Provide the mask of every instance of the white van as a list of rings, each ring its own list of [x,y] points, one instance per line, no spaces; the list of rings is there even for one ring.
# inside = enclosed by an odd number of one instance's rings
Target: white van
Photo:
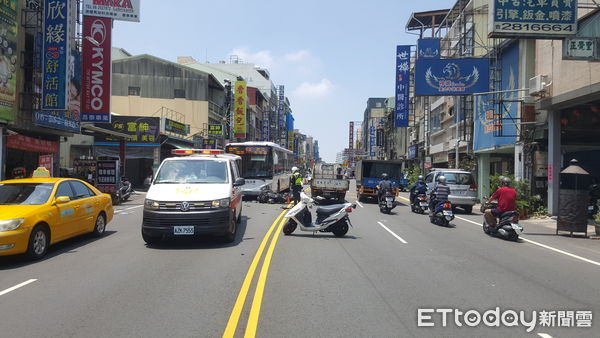
[[[245,183],[244,179],[240,177],[238,168],[239,156],[227,154],[220,150],[173,150],[174,154],[183,156],[168,158],[163,161],[151,183],[144,204],[142,227],[142,236],[145,242],[150,245],[158,243],[163,238],[174,238],[213,234],[221,236],[225,242],[234,242],[237,231],[237,224],[241,222],[242,206],[242,193],[241,188]]]

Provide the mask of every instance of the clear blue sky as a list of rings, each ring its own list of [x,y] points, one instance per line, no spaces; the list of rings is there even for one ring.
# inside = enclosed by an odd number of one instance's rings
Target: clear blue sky
[[[277,1],[273,0],[231,0],[227,1],[183,0],[170,2],[141,0],[141,23],[115,22],[113,34],[113,46],[121,47],[134,54],[148,53],[174,62],[178,56],[192,56],[200,61],[216,62],[229,59],[230,54],[237,54],[245,61],[268,67],[276,85],[285,85],[294,113],[297,128],[319,140],[321,155],[326,161],[335,161],[335,154],[348,145],[348,121],[362,119],[368,97],[389,97],[394,95],[395,59],[395,46],[399,44],[416,44],[416,36],[405,33],[405,25],[412,12],[449,8],[454,4],[454,0],[405,1],[399,0],[344,1],[334,0]]]

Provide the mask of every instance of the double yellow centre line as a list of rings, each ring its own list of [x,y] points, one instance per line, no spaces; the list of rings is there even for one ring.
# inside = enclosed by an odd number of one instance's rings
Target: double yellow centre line
[[[252,261],[244,280],[225,330],[223,337],[234,337],[245,302],[257,267],[263,254],[265,248],[273,232],[275,232],[271,240],[266,254],[262,266],[255,291],[245,333],[245,337],[255,337],[258,323],[267,276],[272,256],[282,228],[286,220],[283,216],[288,210],[284,210],[275,220],[264,237]],[[288,204],[288,209],[292,204]]]

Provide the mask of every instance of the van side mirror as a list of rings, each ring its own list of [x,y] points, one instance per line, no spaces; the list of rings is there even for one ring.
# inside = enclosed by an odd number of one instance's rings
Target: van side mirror
[[[245,179],[243,178],[237,178],[233,184],[234,187],[242,186],[245,185]]]

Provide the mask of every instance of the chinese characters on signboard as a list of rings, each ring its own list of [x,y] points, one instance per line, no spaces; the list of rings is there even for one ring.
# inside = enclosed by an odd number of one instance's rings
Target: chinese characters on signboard
[[[563,41],[563,59],[568,60],[600,60],[600,38],[575,37],[577,38],[568,38]]]
[[[147,117],[125,116],[113,116],[110,126],[106,125],[102,125],[102,127],[120,133],[131,135],[131,139],[126,140],[131,143],[138,143],[155,144],[159,143],[160,123],[160,117]],[[117,142],[121,140],[119,138],[108,135],[104,135],[100,136],[96,136],[95,142]]]
[[[234,138],[246,138],[246,94],[247,96],[246,81],[235,81],[234,104]]]
[[[202,144],[202,148],[205,149],[215,149],[216,147],[216,140],[214,139],[203,139]]]
[[[396,57],[396,91],[395,106],[395,127],[408,127],[409,103],[410,72],[410,46],[397,46]]]
[[[489,92],[489,59],[483,58],[465,58],[463,59],[421,59],[416,61],[415,76],[415,95],[427,95],[431,96],[440,95],[462,95]]]
[[[45,153],[58,153],[58,142],[56,142],[38,139],[19,134],[7,136],[6,148],[8,148],[26,151],[30,152]]]
[[[14,120],[16,112],[16,100],[17,96],[16,85],[16,71],[18,66],[17,39],[18,28],[17,13],[17,0],[0,1],[0,119],[9,121]]]
[[[116,20],[140,22],[140,0],[88,0],[84,0],[82,8],[83,12],[83,15],[110,18]]]
[[[489,14],[489,25],[490,37],[531,37],[535,38],[554,37],[573,35],[577,32],[577,12],[578,0],[494,0],[493,5],[493,10]]]
[[[371,125],[369,129],[369,156],[373,157],[376,156],[375,148],[376,144],[376,129],[374,125]]]
[[[102,160],[97,162],[97,166],[96,177],[97,181],[95,185],[101,192],[106,193],[112,193],[116,192],[119,174],[119,161],[115,160]]]
[[[413,159],[417,157],[418,149],[418,145],[414,144],[416,145],[410,145],[408,148],[408,154],[407,158],[409,159]]]
[[[213,136],[222,136],[223,132],[223,125],[219,124],[210,124],[209,123],[207,133],[208,131],[208,135]]]
[[[50,176],[53,176],[54,156],[55,155],[40,155],[38,161],[38,166],[46,168],[50,173]]]
[[[189,125],[176,121],[166,118],[162,118],[161,121],[161,130],[166,132],[170,132],[176,134],[184,136],[187,136],[189,133]]]
[[[269,120],[265,119],[263,120],[262,131],[262,140],[265,141],[269,141]]]
[[[288,149],[292,151],[294,151],[294,130],[286,132],[288,133],[288,139],[287,141],[288,145]]]
[[[278,89],[278,115],[279,135],[280,145],[287,148],[287,140],[286,117],[285,94],[285,87],[281,84]]]
[[[80,131],[80,118],[81,96],[81,66],[82,68],[81,52],[75,49],[70,52],[69,73],[69,82],[68,86],[69,90],[68,105],[68,110],[56,110],[36,111],[33,115],[33,122],[34,124],[56,129],[79,133]]]
[[[83,72],[81,122],[110,123],[111,73],[111,42],[112,20],[108,18],[104,18],[85,16],[83,18],[83,36],[91,38],[97,42],[97,46],[89,39],[83,38]]]
[[[66,0],[52,0],[45,3],[44,10],[42,70],[43,74],[42,81],[42,95],[41,110],[67,110],[67,81],[68,71],[67,67],[69,51],[69,24],[70,20],[69,15],[69,2]]]

